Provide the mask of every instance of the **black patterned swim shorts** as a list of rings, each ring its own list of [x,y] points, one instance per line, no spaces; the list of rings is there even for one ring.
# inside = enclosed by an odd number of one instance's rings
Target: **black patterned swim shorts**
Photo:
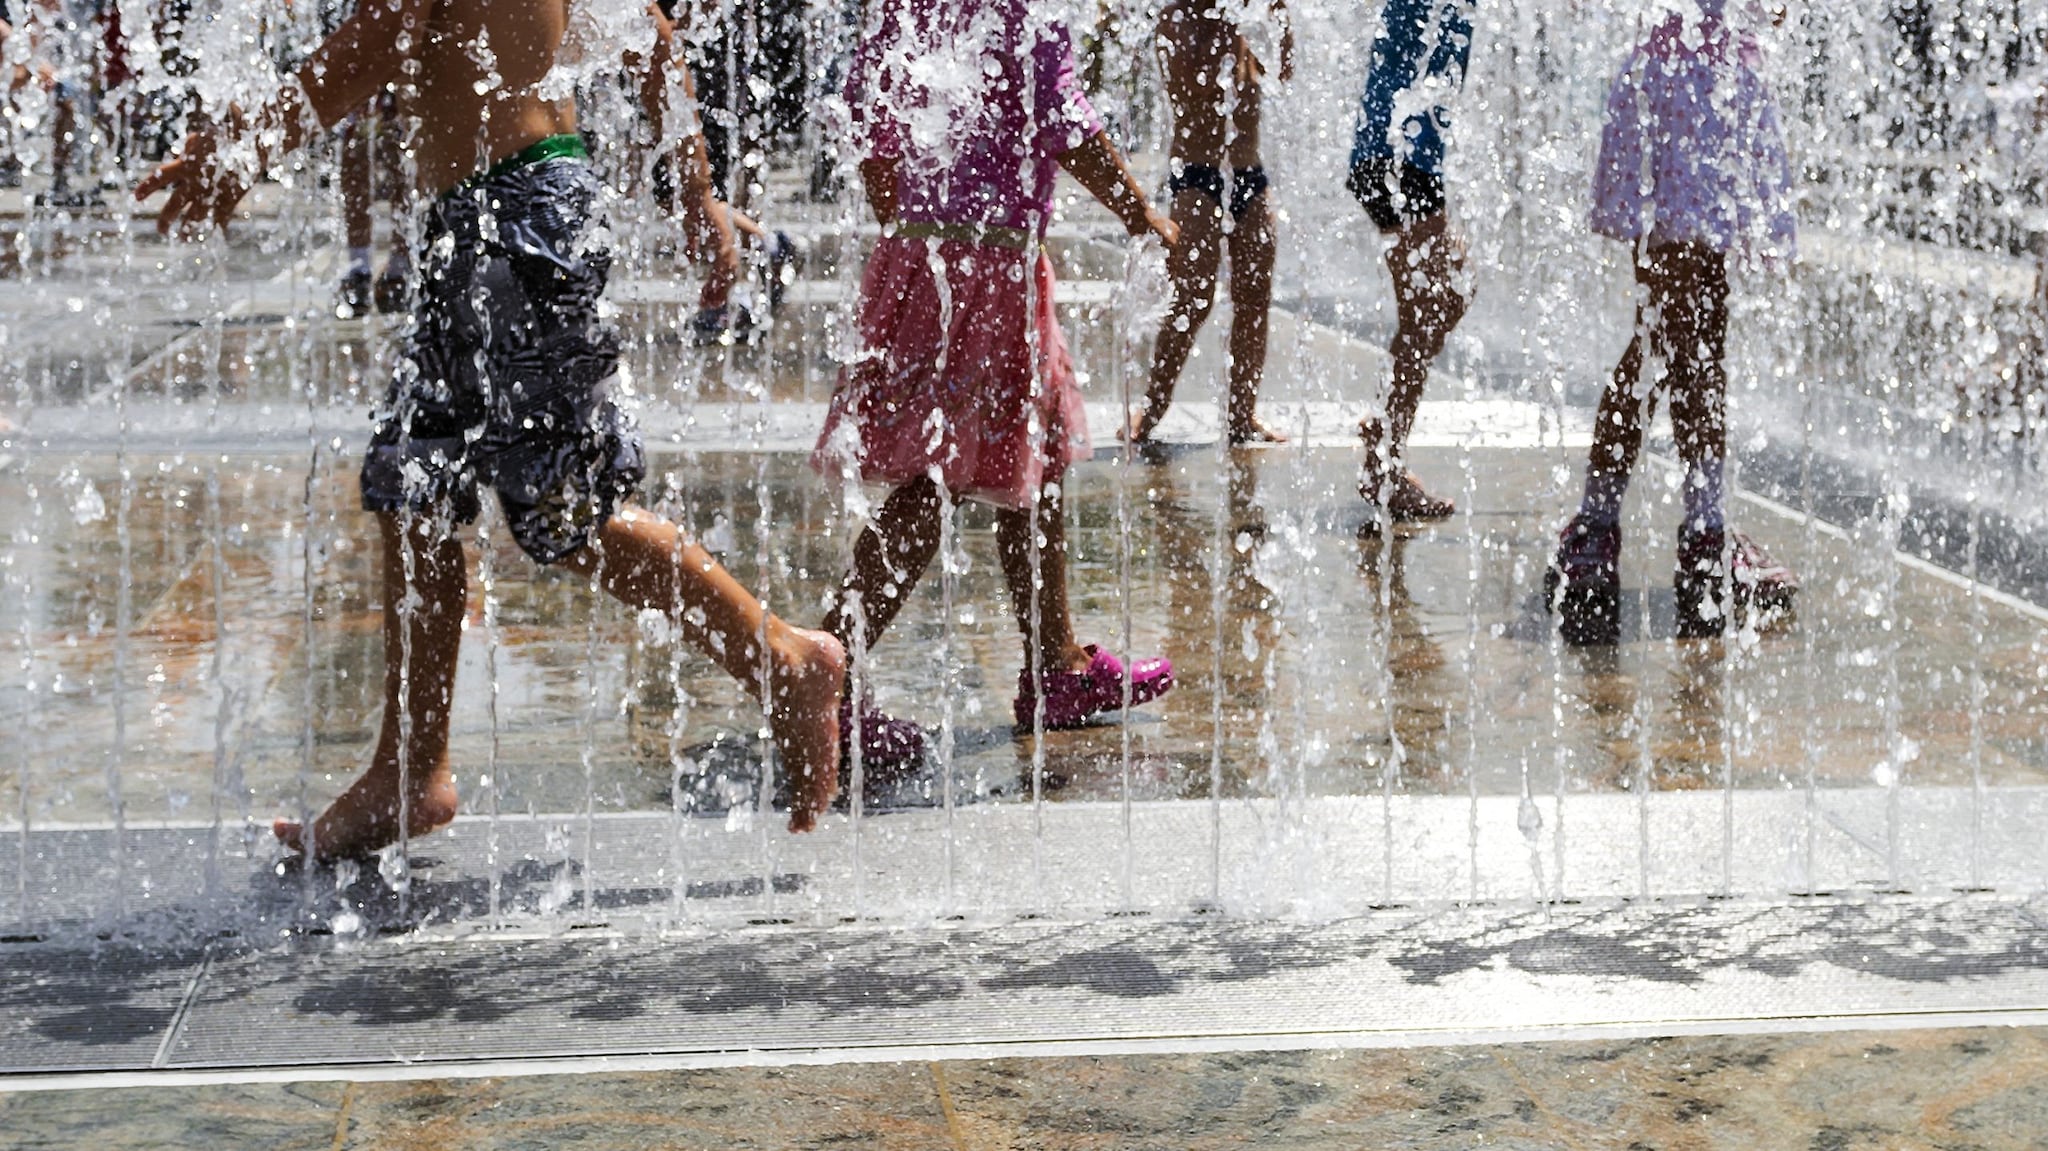
[[[467,181],[439,199],[429,213],[416,266],[420,269],[419,303],[361,473],[363,507],[378,512],[412,511],[468,524],[479,512],[478,484],[494,488],[516,541],[536,562],[555,563],[578,551],[644,478],[644,456],[635,425],[607,393],[619,356],[619,335],[598,313],[612,257],[599,205],[600,182],[584,160],[560,156]]]

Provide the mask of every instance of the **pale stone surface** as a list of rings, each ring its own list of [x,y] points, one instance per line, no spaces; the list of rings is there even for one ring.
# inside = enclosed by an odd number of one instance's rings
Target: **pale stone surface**
[[[1709,1037],[1399,1050],[1081,1057],[376,1083],[324,1083],[0,1094],[0,1128],[21,1151],[95,1146],[113,1151],[158,1147],[403,1149],[876,1148],[907,1151],[1200,1151],[1230,1147],[1308,1149],[1492,1147],[1637,1151],[1942,1148],[1954,1151],[2021,1151],[2039,1146],[2048,1106],[2048,1029],[2013,1028]]]

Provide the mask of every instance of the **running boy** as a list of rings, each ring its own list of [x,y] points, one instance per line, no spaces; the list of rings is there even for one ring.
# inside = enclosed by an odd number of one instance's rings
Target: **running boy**
[[[1285,438],[1259,421],[1255,409],[1266,357],[1275,235],[1267,179],[1260,158],[1261,79],[1265,71],[1238,24],[1225,16],[1215,0],[1172,0],[1160,15],[1157,36],[1174,124],[1169,160],[1173,218],[1181,237],[1168,254],[1174,299],[1157,335],[1146,404],[1128,433],[1134,443],[1148,440],[1171,402],[1179,376],[1214,302],[1218,264],[1228,246],[1233,314],[1229,342],[1229,392],[1224,431],[1230,443],[1279,442]],[[1283,23],[1279,51],[1279,79],[1291,79],[1293,41],[1282,1],[1274,0],[1270,11]]]
[[[319,860],[358,856],[444,825],[457,814],[457,792],[447,761],[450,702],[467,595],[465,556],[455,528],[479,513],[478,484],[494,488],[517,543],[534,559],[590,576],[628,605],[667,611],[697,646],[769,701],[768,723],[793,783],[791,830],[807,830],[832,798],[844,650],[830,635],[793,628],[772,614],[672,523],[623,504],[643,477],[641,444],[630,420],[607,395],[619,339],[597,314],[610,263],[595,177],[569,100],[544,98],[537,89],[564,44],[570,0],[494,5],[485,0],[395,0],[361,4],[277,95],[256,108],[230,108],[219,128],[194,132],[181,153],[137,187],[138,198],[167,189],[160,229],[222,226],[259,172],[402,76],[401,97],[423,126],[416,140],[419,193],[433,199],[417,259],[422,279],[415,319],[362,470],[363,505],[378,514],[384,550],[385,705],[378,745],[369,768],[308,826],[280,819],[274,831],[287,848]],[[668,60],[660,39],[650,60],[657,76]]]
[[[1397,328],[1390,347],[1392,374],[1383,410],[1360,423],[1366,453],[1359,491],[1378,513],[1370,524],[1445,519],[1455,513],[1452,502],[1429,495],[1402,461],[1431,365],[1465,312],[1467,300],[1461,283],[1466,245],[1447,218],[1443,168],[1449,99],[1465,78],[1471,41],[1470,0],[1386,0],[1380,33],[1371,48],[1370,66],[1355,132],[1348,187],[1377,227],[1393,240],[1386,256],[1397,304]]]

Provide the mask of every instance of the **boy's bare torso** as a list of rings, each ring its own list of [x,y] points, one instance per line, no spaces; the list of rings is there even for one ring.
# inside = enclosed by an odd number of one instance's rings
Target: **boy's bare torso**
[[[484,0],[431,0],[409,92],[401,83],[401,113],[417,117],[416,153],[418,186],[429,194],[442,192],[465,178],[545,137],[577,131],[573,101],[542,99],[535,89],[553,66],[567,27],[569,0],[528,0],[524,3]]]
[[[1259,165],[1260,80],[1263,70],[1237,24],[1210,14],[1216,0],[1174,0],[1162,12],[1158,26],[1167,91],[1175,113],[1170,156],[1180,162],[1239,168]]]

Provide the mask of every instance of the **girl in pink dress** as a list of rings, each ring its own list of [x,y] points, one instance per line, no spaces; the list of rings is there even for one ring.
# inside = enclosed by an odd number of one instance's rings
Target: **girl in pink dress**
[[[1789,257],[1795,236],[1789,167],[1774,103],[1759,71],[1759,49],[1752,33],[1733,26],[1721,0],[1701,0],[1663,15],[1633,52],[1611,86],[1595,179],[1591,227],[1635,246],[1636,279],[1647,289],[1632,338],[1600,402],[1580,511],[1565,527],[1546,582],[1546,602],[1558,603],[1565,638],[1576,643],[1615,643],[1619,628],[1620,507],[1657,392],[1668,392],[1677,450],[1687,469],[1674,589],[1679,638],[1719,636],[1730,617],[1750,605],[1767,612],[1789,603],[1798,581],[1746,536],[1727,530],[1724,514],[1726,377],[1724,367],[1730,251]],[[1643,381],[1645,339],[1666,370],[1660,380]]]
[[[1056,165],[1066,167],[1131,233],[1175,241],[1174,225],[1151,209],[1082,93],[1067,30],[1035,14],[1025,0],[873,0],[846,88],[867,199],[884,229],[860,288],[860,356],[842,373],[812,462],[829,477],[893,489],[856,544],[854,560],[822,628],[851,642],[858,626],[870,644],[886,629],[936,552],[947,502],[970,498],[995,505],[1001,562],[1026,649],[1014,710],[1019,729],[1072,727],[1123,705],[1127,678],[1131,702],[1143,703],[1169,690],[1173,673],[1165,658],[1123,662],[1075,638],[1065,589],[1066,547],[1060,481],[1068,465],[1090,454],[1083,404],[1053,309],[1054,276],[1041,242],[1051,212]],[[867,764],[885,766],[917,754],[915,730],[868,710],[857,723]]]

